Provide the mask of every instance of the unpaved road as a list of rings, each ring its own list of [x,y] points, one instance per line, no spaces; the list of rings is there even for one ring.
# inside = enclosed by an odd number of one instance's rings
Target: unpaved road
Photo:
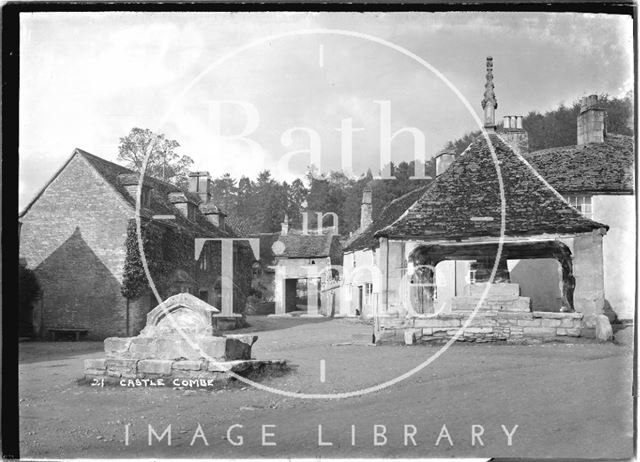
[[[385,390],[353,398],[313,400],[286,397],[242,385],[221,391],[79,386],[75,381],[82,376],[83,359],[102,357],[102,343],[20,343],[20,432],[22,457],[72,458],[83,457],[123,458],[158,457],[188,458],[271,457],[534,457],[627,458],[632,456],[632,326],[616,333],[617,344],[576,343],[523,346],[497,345],[455,345],[429,366]],[[262,384],[293,392],[326,393],[352,391],[387,381],[412,369],[437,351],[438,347],[368,346],[364,343],[371,328],[350,319],[312,320],[253,317],[248,331],[260,331],[254,350],[255,358],[286,358],[296,367],[291,374],[266,380]],[[159,435],[171,424],[171,447],[165,439],[148,446],[149,424]],[[374,445],[375,430],[385,432],[386,444]],[[325,383],[320,381],[320,360],[326,364]],[[472,445],[472,431],[484,431],[479,441]],[[434,446],[445,425],[449,436]],[[513,434],[510,447],[503,426]],[[129,444],[125,445],[125,427],[129,424]],[[318,441],[318,425],[322,425],[322,435],[322,447]],[[263,431],[266,443],[275,442],[276,446],[262,445]],[[202,434],[193,440],[200,423]],[[356,338],[352,345],[338,345]]]

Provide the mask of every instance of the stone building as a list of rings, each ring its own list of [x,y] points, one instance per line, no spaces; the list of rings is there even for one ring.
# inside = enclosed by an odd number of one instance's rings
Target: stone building
[[[281,231],[277,233],[264,233],[254,236],[260,239],[261,257],[260,265],[253,269],[254,278],[252,284],[254,288],[260,288],[262,294],[261,298],[266,301],[274,300],[274,315],[283,315],[296,311],[308,316],[331,315],[340,303],[333,294],[337,288],[340,271],[332,268],[340,265],[342,261],[342,248],[337,230],[333,228],[305,232],[289,228],[288,218],[285,216]]]
[[[345,298],[351,300],[344,314],[376,311],[382,318],[382,326],[411,329],[411,335],[452,337],[477,305],[482,315],[463,335],[486,340],[517,338],[522,336],[579,335],[581,327],[594,327],[596,317],[605,311],[605,274],[603,262],[603,238],[609,226],[585,216],[552,187],[522,156],[528,154],[528,138],[520,116],[507,116],[502,128],[495,123],[496,100],[493,83],[492,61],[487,60],[487,79],[482,103],[486,131],[497,156],[500,176],[486,139],[481,135],[457,160],[445,155],[438,164],[448,168],[438,170],[436,179],[428,186],[414,191],[388,204],[379,217],[364,227],[345,244]],[[504,238],[501,238],[501,187],[505,198]],[[602,160],[584,159],[584,168],[602,165]],[[492,284],[486,285],[493,270],[496,274]]]
[[[84,331],[90,339],[100,339],[110,336],[128,336],[137,334],[144,325],[146,313],[158,303],[149,291],[134,299],[126,299],[121,292],[127,252],[126,242],[136,215],[135,201],[139,180],[135,172],[77,148],[20,215],[20,255],[36,273],[43,290],[43,296],[34,313],[34,322],[40,335],[45,336],[54,331],[66,329]],[[208,174],[204,172],[191,173],[189,190],[184,191],[168,183],[147,177],[143,181],[140,216],[144,225],[151,223],[163,232],[172,232],[176,238],[192,243],[188,255],[178,255],[180,261],[167,277],[163,297],[180,292],[189,292],[216,306],[220,307],[220,243],[208,242],[197,262],[194,258],[193,243],[194,238],[227,238],[235,235],[224,223],[224,215],[211,201]],[[239,245],[234,249],[236,270],[247,272],[240,267],[247,261]],[[220,316],[234,317],[243,307],[239,289],[239,296],[234,299],[234,313],[224,313]]]
[[[585,216],[594,220],[606,223],[611,227],[603,244],[604,260],[604,283],[606,302],[621,319],[632,319],[634,314],[636,275],[634,255],[636,250],[636,208],[634,186],[634,137],[608,133],[606,126],[606,112],[598,104],[598,97],[593,95],[582,99],[580,113],[577,120],[577,145],[546,149],[523,154],[527,160],[568,202]]]
[[[344,316],[351,316],[362,315],[368,318],[374,314],[375,304],[380,302],[377,298],[381,288],[380,272],[378,270],[381,266],[379,246],[379,240],[375,237],[375,233],[394,222],[424,193],[427,187],[422,187],[414,190],[392,201],[383,208],[376,220],[371,220],[371,188],[366,188],[363,193],[363,197],[361,209],[361,225],[357,232],[345,242],[343,257],[343,281],[341,297],[342,302],[340,314]]]

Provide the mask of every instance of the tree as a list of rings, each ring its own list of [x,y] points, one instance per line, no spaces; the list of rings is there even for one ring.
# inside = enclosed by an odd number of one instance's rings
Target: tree
[[[193,161],[189,156],[180,155],[174,151],[181,145],[177,141],[168,139],[162,134],[157,134],[148,129],[134,127],[127,136],[120,138],[118,160],[124,162],[127,167],[137,172],[141,172],[145,157],[149,155],[145,174],[168,182],[184,188],[188,187],[188,174]]]
[[[42,291],[34,270],[28,269],[25,263],[21,261],[19,264],[19,317],[19,334],[23,336],[29,336],[33,334],[33,324],[32,320],[33,304],[41,299]]]

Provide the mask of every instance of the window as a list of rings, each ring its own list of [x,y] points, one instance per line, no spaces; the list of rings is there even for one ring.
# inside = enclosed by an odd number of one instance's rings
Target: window
[[[187,219],[191,221],[195,221],[195,207],[193,204],[189,203],[187,205]]]
[[[477,262],[474,262],[470,264],[469,271],[469,283],[472,284],[476,284],[477,263]]]
[[[143,188],[141,194],[141,206],[147,208],[150,206],[151,191],[150,188]]]
[[[208,270],[209,266],[209,256],[208,247],[205,246],[202,250],[200,258],[200,266],[199,264],[200,269],[204,271]]]
[[[571,206],[575,208],[580,212],[587,218],[592,218],[593,209],[592,204],[591,196],[581,195],[573,195],[566,197],[567,201]]]

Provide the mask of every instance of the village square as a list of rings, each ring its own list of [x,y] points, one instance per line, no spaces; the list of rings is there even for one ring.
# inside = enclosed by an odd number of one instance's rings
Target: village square
[[[269,114],[257,116],[258,106],[229,97],[224,105],[207,102],[219,131],[226,108],[235,105],[236,127],[229,140],[256,151],[257,176],[235,179],[216,162],[201,163],[183,154],[173,136],[135,124],[118,142],[117,157],[75,147],[38,188],[18,215],[20,297],[19,351],[20,443],[23,458],[254,457],[446,457],[627,458],[633,453],[632,372],[636,302],[636,167],[632,93],[613,97],[600,88],[585,89],[575,102],[536,113],[501,95],[501,88],[513,88],[516,65],[503,56],[472,55],[470,118],[480,125],[458,133],[429,157],[425,147],[435,129],[415,123],[397,126],[403,110],[381,97],[363,111],[379,125],[375,151],[365,156],[352,118],[340,117],[338,161],[326,161],[337,168],[325,171],[325,142],[305,121],[277,134],[276,140],[293,149],[266,163],[266,150],[251,138],[262,120],[272,123]],[[319,46],[319,70],[332,66],[329,39]],[[432,109],[444,119],[448,108]],[[303,161],[306,174],[294,173]],[[393,149],[402,146],[402,160]]]

